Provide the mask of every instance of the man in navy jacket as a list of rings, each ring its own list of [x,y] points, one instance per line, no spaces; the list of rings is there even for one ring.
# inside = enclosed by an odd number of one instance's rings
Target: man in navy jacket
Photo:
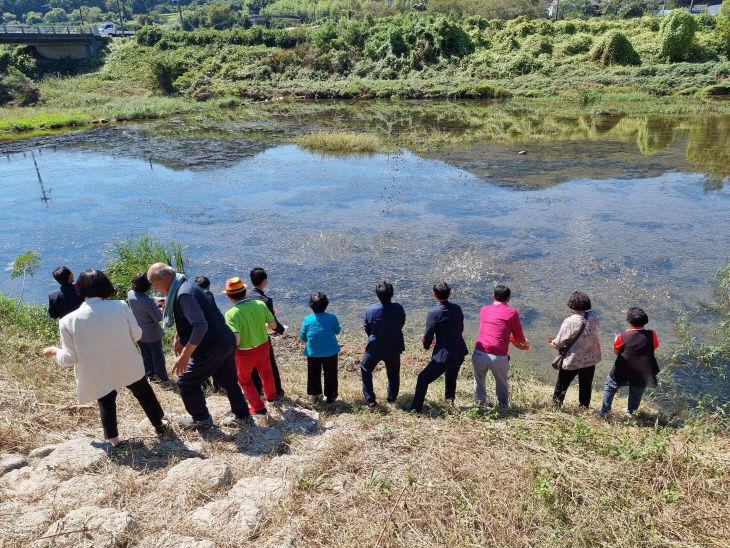
[[[53,271],[53,277],[59,283],[61,287],[49,293],[48,313],[51,318],[59,319],[79,308],[84,301],[84,299],[78,295],[73,284],[74,282],[74,275],[67,266],[60,266]]]
[[[400,377],[400,355],[405,349],[402,329],[405,323],[406,315],[404,309],[400,304],[391,302],[394,293],[392,284],[385,281],[377,284],[375,288],[376,294],[380,302],[369,306],[365,311],[364,328],[369,337],[361,365],[362,387],[364,396],[369,406],[373,407],[377,404],[373,386],[372,372],[380,361],[384,361],[388,380],[387,401],[392,404],[398,397]]]
[[[445,374],[445,399],[452,402],[455,398],[457,377],[464,358],[469,353],[463,337],[463,315],[461,307],[448,301],[451,293],[450,286],[443,282],[433,286],[433,296],[439,303],[428,312],[425,332],[422,341],[424,349],[429,349],[435,336],[436,340],[431,360],[418,376],[416,388],[413,400],[410,406],[404,406],[403,410],[421,412],[429,384],[438,379],[441,375]]]

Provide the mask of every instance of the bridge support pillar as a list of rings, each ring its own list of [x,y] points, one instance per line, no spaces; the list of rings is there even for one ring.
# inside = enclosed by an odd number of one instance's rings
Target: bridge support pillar
[[[67,58],[76,59],[81,59],[86,58],[100,51],[105,44],[105,40],[94,40],[89,44],[38,44],[34,45],[37,53],[43,57],[50,59],[63,59]]]

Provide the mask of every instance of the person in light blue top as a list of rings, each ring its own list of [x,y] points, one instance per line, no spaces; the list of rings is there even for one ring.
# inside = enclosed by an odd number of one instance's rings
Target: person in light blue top
[[[315,400],[322,398],[322,372],[324,375],[324,395],[328,403],[334,402],[338,394],[338,381],[337,377],[338,355],[340,348],[336,336],[342,331],[337,317],[333,314],[325,312],[329,302],[326,294],[319,292],[310,297],[309,305],[314,313],[304,318],[300,333],[300,339],[306,343],[304,354],[307,358],[308,368],[307,392]]]

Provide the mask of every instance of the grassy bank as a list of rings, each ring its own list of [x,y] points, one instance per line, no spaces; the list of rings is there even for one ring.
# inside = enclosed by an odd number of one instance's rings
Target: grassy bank
[[[503,545],[507,546],[666,545],[724,546],[730,538],[725,507],[730,488],[730,438],[714,426],[712,417],[693,421],[668,417],[648,402],[633,420],[616,415],[605,421],[578,409],[575,390],[571,390],[564,410],[555,412],[550,405],[550,389],[515,368],[511,372],[512,408],[508,411],[474,408],[468,366],[460,374],[456,406],[441,403],[442,382],[431,386],[426,416],[415,417],[386,404],[372,410],[363,406],[357,366],[363,349],[363,341],[344,339],[340,362],[340,403],[317,407],[328,430],[318,436],[291,435],[282,451],[257,458],[230,452],[226,438],[208,439],[196,433],[177,433],[184,440],[203,443],[205,458],[230,464],[235,479],[252,475],[277,475],[286,479],[292,490],[257,526],[248,538],[237,537],[225,527],[199,529],[186,518],[193,510],[225,494],[190,491],[172,501],[153,487],[181,457],[167,453],[137,430],[142,413],[127,391],[120,391],[119,408],[122,436],[136,437],[132,459],[119,458],[86,474],[113,488],[97,503],[131,511],[139,525],[129,540],[133,546],[174,526],[174,532],[212,540],[223,547],[288,535],[314,545],[374,545],[381,534],[380,546]],[[0,449],[24,454],[34,447],[83,435],[100,437],[97,406],[77,406],[72,372],[38,356],[42,346],[54,338],[53,334],[41,335],[9,319],[2,309],[0,351]],[[300,343],[292,338],[277,338],[275,344],[285,389],[290,400],[310,407],[305,391],[306,368]],[[410,399],[418,370],[427,362],[427,353],[411,348],[404,354],[401,404]],[[165,410],[172,415],[185,414],[178,395],[155,388]],[[379,369],[375,375],[376,392],[383,398],[386,374]],[[227,407],[220,396],[211,396],[215,417]]]
[[[71,76],[68,66],[36,65],[26,49],[5,49],[6,69],[35,80],[37,102],[28,105],[18,98],[0,110],[0,133],[47,128],[87,126],[101,119],[121,121],[156,118],[187,113],[212,114],[220,109],[253,101],[276,99],[496,99],[508,102],[509,108],[627,114],[729,112],[730,104],[713,98],[726,95],[730,88],[724,84],[730,73],[722,32],[713,18],[690,18],[694,31],[667,54],[667,34],[662,27],[665,19],[650,16],[623,21],[597,19],[555,22],[522,18],[506,21],[469,17],[456,19],[430,15],[413,15],[325,22],[319,26],[272,30],[257,27],[247,30],[145,31],[135,40],[117,40]],[[618,32],[624,37],[623,50],[614,44]]]

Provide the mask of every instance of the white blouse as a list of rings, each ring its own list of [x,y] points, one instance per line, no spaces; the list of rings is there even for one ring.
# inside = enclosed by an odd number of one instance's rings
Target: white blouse
[[[59,365],[74,365],[78,392],[78,403],[83,404],[96,400],[112,391],[129,385],[141,379],[144,375],[144,368],[142,360],[135,343],[141,338],[142,331],[129,307],[124,302],[117,300],[103,300],[99,298],[89,298],[76,310],[63,317],[59,323],[62,348],[56,353],[56,359]]]

